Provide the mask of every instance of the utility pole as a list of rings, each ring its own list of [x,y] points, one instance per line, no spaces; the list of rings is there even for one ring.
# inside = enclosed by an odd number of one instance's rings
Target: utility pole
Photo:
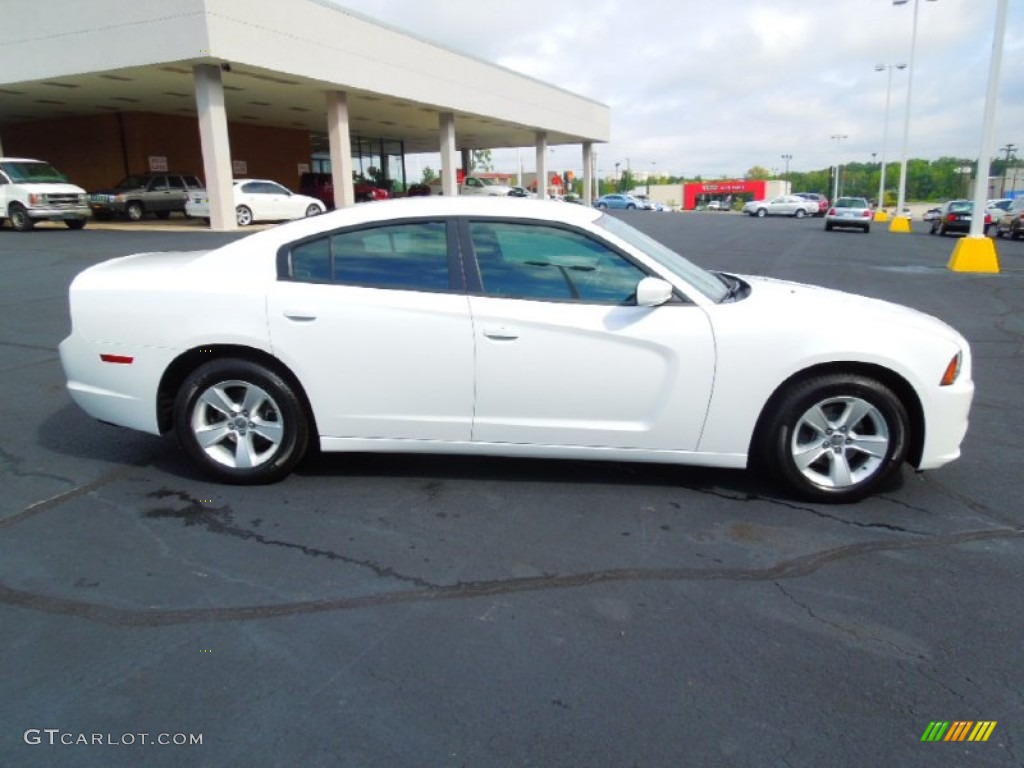
[[[1006,157],[1001,182],[1001,186],[1000,197],[1005,197],[1006,182],[1011,156],[1011,154],[1019,148],[1011,143],[1007,144],[998,150],[1006,153]]]

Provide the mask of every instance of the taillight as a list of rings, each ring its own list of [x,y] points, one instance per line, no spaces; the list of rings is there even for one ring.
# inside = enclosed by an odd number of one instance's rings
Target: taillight
[[[831,208],[830,210],[829,208],[828,214],[829,216],[833,216],[836,215],[836,210],[835,208]]]
[[[872,214],[870,210],[865,210],[862,214],[863,219],[864,218],[870,218]]]
[[[946,216],[946,220],[949,222],[955,222],[957,218],[956,215],[951,213]]]

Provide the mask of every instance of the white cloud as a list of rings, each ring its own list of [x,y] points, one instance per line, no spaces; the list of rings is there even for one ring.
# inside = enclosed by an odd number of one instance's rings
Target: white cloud
[[[646,0],[640,3],[577,0],[500,2],[496,0],[334,0],[339,4],[414,34],[606,103],[612,108],[612,142],[596,148],[602,169],[629,158],[632,168],[711,177],[740,175],[751,166],[782,167],[781,154],[792,154],[791,170],[816,169],[838,161],[868,160],[881,151],[887,79],[873,65],[908,61],[913,3],[897,7],[888,0]],[[912,157],[977,156],[981,143],[981,123],[997,0],[920,0],[909,153]],[[1024,85],[1008,65],[1024,51],[1024,2],[1011,2],[1009,11],[995,140],[1024,146]],[[907,75],[898,71],[893,78],[888,157],[897,158],[902,141]],[[579,148],[556,148],[552,165],[579,168]],[[495,158],[507,169],[515,168],[516,152],[496,151]],[[839,145],[828,137],[838,133],[850,136]],[[524,163],[532,167],[532,152],[523,151]]]

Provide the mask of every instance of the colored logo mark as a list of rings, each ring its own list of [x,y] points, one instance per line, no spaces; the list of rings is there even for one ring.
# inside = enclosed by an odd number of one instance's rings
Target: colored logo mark
[[[988,740],[998,721],[931,721],[920,738],[921,742],[950,741],[960,742],[967,741],[979,742]]]

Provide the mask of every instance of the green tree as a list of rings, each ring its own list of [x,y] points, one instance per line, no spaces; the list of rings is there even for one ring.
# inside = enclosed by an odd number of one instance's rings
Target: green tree
[[[771,174],[769,170],[761,166],[755,165],[746,172],[744,178],[748,180],[767,180],[771,178]]]
[[[429,166],[425,166],[422,171],[421,183],[427,184],[437,178],[437,173]]]

